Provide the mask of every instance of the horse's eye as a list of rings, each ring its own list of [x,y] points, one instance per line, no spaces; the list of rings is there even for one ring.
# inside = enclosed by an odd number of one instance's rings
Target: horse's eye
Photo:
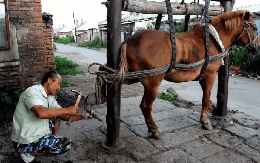
[[[250,27],[250,24],[246,24],[245,27],[247,29],[251,28]]]

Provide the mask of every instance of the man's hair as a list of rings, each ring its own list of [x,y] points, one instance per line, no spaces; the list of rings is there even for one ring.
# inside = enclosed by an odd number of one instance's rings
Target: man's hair
[[[41,81],[41,85],[45,85],[44,84],[50,77],[54,82],[58,76],[59,76],[56,71],[50,71],[46,73],[43,77]]]

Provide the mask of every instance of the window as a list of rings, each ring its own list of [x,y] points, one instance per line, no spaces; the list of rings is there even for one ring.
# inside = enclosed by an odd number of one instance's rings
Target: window
[[[7,10],[7,0],[0,0],[0,49],[10,49],[10,33],[9,22],[9,18]]]

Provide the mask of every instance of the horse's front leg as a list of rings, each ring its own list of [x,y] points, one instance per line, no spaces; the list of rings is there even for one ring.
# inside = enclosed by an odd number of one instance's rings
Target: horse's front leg
[[[216,73],[214,74],[206,75],[206,73],[203,77],[199,82],[202,88],[203,92],[202,105],[202,109],[201,113],[200,122],[202,123],[202,127],[208,130],[211,130],[212,128],[211,122],[209,120],[207,116],[207,111],[209,110],[213,110],[213,106],[210,98],[211,94],[211,91],[213,87],[216,75]]]
[[[160,139],[161,137],[161,130],[159,129],[158,128],[152,116],[152,109],[153,103],[157,96],[159,91],[159,87],[163,78],[161,77],[156,77],[158,78],[153,77],[149,77],[149,78],[142,79],[141,83],[143,84],[144,88],[144,95],[141,102],[140,107],[144,116],[145,120],[146,123],[148,128],[148,132],[151,132],[153,137],[157,139]]]

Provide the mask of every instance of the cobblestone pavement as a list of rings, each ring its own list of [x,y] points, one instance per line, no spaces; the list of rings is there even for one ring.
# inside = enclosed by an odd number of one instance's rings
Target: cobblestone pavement
[[[173,162],[216,163],[231,163],[235,162],[239,163],[248,162],[253,163],[260,162],[260,120],[243,113],[231,114],[234,124],[224,128],[215,128],[209,131],[202,129],[199,121],[200,113],[192,109],[178,108],[166,101],[157,99],[154,104],[153,116],[160,128],[163,129],[163,138],[160,140],[156,140],[150,137],[141,112],[139,106],[141,100],[141,96],[136,97],[122,98],[121,102],[121,121],[119,145],[110,149],[104,148],[102,144],[106,143],[106,104],[99,105],[87,108],[96,111],[98,118],[74,122],[70,127],[64,123],[62,124],[60,134],[73,139],[73,149],[68,153],[62,156],[56,157],[38,157],[37,160],[47,163],[54,161],[63,162],[70,160],[77,163],[107,162],[130,163],[138,162],[149,163]],[[18,157],[10,146],[9,142],[1,142],[0,161],[9,163],[5,158],[12,156],[13,158]],[[85,112],[82,107],[79,112]]]

